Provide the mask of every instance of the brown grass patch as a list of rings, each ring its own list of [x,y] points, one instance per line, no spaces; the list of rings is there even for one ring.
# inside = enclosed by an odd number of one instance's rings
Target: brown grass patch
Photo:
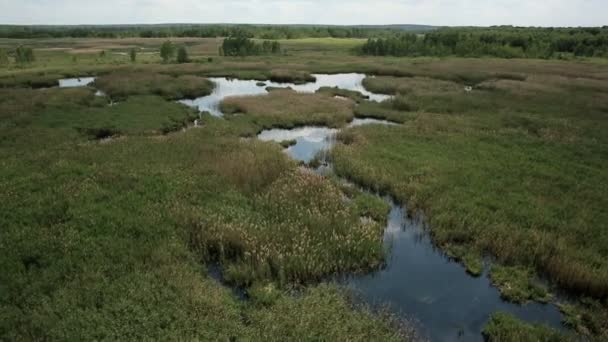
[[[324,125],[332,127],[340,127],[351,121],[354,116],[354,104],[349,101],[344,101],[322,94],[308,94],[298,93],[288,90],[277,90],[263,96],[239,97],[227,98],[222,104],[222,111],[228,115],[238,113],[244,113],[263,127],[294,127],[304,125]]]

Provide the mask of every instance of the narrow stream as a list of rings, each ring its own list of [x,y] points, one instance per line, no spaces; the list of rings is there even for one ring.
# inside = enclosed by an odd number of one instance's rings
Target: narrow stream
[[[367,275],[344,276],[336,281],[354,291],[366,302],[374,306],[388,305],[391,310],[400,316],[416,322],[419,332],[433,341],[483,341],[481,332],[492,314],[498,311],[507,312],[527,322],[542,323],[563,331],[561,314],[556,306],[551,304],[531,303],[524,305],[517,305],[503,301],[497,288],[492,286],[487,274],[476,278],[467,274],[463,266],[451,260],[433,245],[422,217],[409,215],[406,208],[387,198],[391,206],[384,238],[385,245],[390,252],[387,259],[387,267]],[[296,139],[297,143],[285,150],[293,159],[309,162],[318,152],[329,151],[335,142],[336,130],[320,127],[305,127],[292,130],[273,129],[261,132],[259,136],[260,140],[281,142]],[[385,121],[370,119],[357,119],[348,126],[353,127],[369,124],[395,125]],[[327,173],[327,165],[322,172]]]

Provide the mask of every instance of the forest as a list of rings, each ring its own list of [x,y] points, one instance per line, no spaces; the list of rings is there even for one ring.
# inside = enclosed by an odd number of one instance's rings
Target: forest
[[[219,50],[219,54],[225,56],[244,56],[270,54],[277,54],[281,52],[281,45],[276,41],[272,42],[268,41],[264,41],[258,44],[253,40],[243,36],[238,36],[236,37],[229,37],[223,40],[222,46]]]
[[[94,26],[30,26],[0,25],[0,38],[26,39],[41,38],[119,38],[134,37],[149,38],[182,37],[197,37],[204,38],[238,36],[245,36],[249,38],[272,39],[292,39],[312,37],[317,38],[365,38],[389,36],[405,31],[422,32],[431,30],[435,27],[420,25],[370,26],[329,26],[295,25],[284,26],[272,25],[230,25],[226,24],[222,25],[171,25],[116,25]]]
[[[477,57],[489,56],[503,58],[562,58],[567,56],[608,57],[608,27],[597,28],[529,28],[497,27],[484,29],[480,28],[450,28],[442,29],[422,35],[409,33],[404,33],[383,38],[369,39],[358,51],[365,55],[388,56],[444,56]]]

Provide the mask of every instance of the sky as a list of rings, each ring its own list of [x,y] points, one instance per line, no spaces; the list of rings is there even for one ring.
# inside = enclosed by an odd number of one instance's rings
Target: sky
[[[338,25],[421,24],[443,26],[479,26],[502,25],[535,26],[608,26],[608,0],[280,0],[71,0],[0,0],[0,24],[130,24],[161,23],[229,23],[286,24],[334,24]]]

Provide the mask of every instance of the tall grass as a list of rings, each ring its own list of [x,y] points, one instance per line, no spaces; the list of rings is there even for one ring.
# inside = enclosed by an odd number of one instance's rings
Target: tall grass
[[[185,75],[174,77],[168,75],[142,72],[119,72],[101,76],[96,79],[94,85],[98,88],[104,91],[107,95],[116,100],[123,100],[132,95],[157,95],[170,100],[189,98],[194,98],[202,96],[209,95],[214,87],[212,82],[202,77]]]
[[[280,290],[277,300],[261,306],[254,302],[240,303],[224,288],[206,275],[200,263],[201,254],[193,252],[190,238],[194,222],[217,223],[216,230],[230,225],[246,227],[248,231],[220,230],[204,239],[222,239],[248,247],[242,251],[266,256],[268,246],[284,241],[281,252],[290,258],[278,263],[292,281],[342,267],[362,267],[374,257],[381,258],[382,245],[379,225],[374,240],[348,241],[352,226],[362,234],[371,227],[359,224],[357,210],[345,205],[338,196],[339,191],[325,179],[297,174],[295,165],[273,144],[240,142],[238,130],[226,121],[206,118],[204,127],[160,138],[131,134],[107,144],[92,144],[73,130],[70,120],[57,120],[53,126],[34,120],[15,125],[6,120],[0,130],[15,140],[1,140],[0,197],[0,237],[2,298],[0,302],[0,338],[9,340],[32,339],[148,339],[253,340],[266,337],[269,331],[275,336],[345,340],[375,338],[390,340],[407,338],[388,321],[363,309],[352,307],[347,297],[332,287],[313,288],[294,297]],[[91,90],[49,90],[48,103],[39,99],[31,106],[2,98],[4,105],[27,109],[26,115],[45,117],[97,110],[86,102],[70,101],[81,96],[87,100]],[[349,252],[352,248],[368,255],[373,251],[365,243],[373,245],[379,254],[364,260]],[[331,248],[322,255],[299,259],[303,255],[313,255],[320,247],[310,241],[320,242]],[[226,258],[225,266],[230,270],[247,264]],[[131,110],[147,110],[145,103],[130,102]],[[341,238],[331,247],[326,239],[333,234]],[[315,212],[309,221],[298,221],[310,211]],[[20,112],[12,110],[4,118],[11,119]],[[154,105],[171,104],[158,97]],[[251,264],[244,271],[263,269]],[[325,215],[330,208],[336,208],[335,213]],[[231,210],[244,216],[242,221]],[[308,318],[294,320],[292,315]]]
[[[401,127],[363,127],[341,133],[344,143],[333,154],[337,172],[426,210],[435,240],[445,248],[474,261],[485,253],[496,256],[499,263],[547,275],[554,283],[590,299],[567,308],[567,323],[585,335],[606,339],[607,295],[605,174],[606,62],[593,60],[583,62],[484,59],[380,58],[346,55],[353,41],[290,41],[284,45],[292,52],[282,56],[207,59],[217,53],[217,39],[188,41],[194,64],[161,65],[159,56],[139,54],[137,65],[118,57],[97,58],[100,50],[139,48],[157,49],[164,39],[82,40],[30,40],[38,48],[64,46],[72,51],[37,51],[37,60],[25,69],[9,66],[0,72],[0,124],[0,293],[0,340],[176,339],[185,340],[257,340],[261,339],[366,340],[416,339],[399,333],[383,318],[352,306],[347,298],[333,287],[319,286],[291,297],[278,283],[306,282],[334,272],[363,270],[382,262],[380,221],[386,209],[382,204],[355,193],[344,203],[345,188],[314,176],[300,174],[276,145],[239,140],[265,127],[319,124],[341,127],[355,115],[385,118],[404,123]],[[389,103],[352,105],[323,94],[308,95],[292,94],[230,100],[245,114],[222,120],[204,116],[202,128],[158,138],[163,129],[178,129],[194,114],[185,107],[162,99],[195,96],[189,89],[210,91],[202,77],[221,76],[268,80],[273,72],[284,80],[306,79],[311,73],[361,72],[381,76],[365,85],[401,94],[399,101],[412,106],[403,111]],[[54,86],[59,78],[106,74],[119,80],[115,96],[128,99],[113,108],[89,89],[23,89]],[[228,278],[237,283],[252,283],[252,301],[242,304],[206,275],[200,260],[221,259]],[[540,340],[554,332],[492,321],[489,335]],[[113,127],[126,137],[105,144],[91,143],[84,131]],[[464,84],[476,84],[472,93],[464,94]],[[359,219],[360,215],[373,217],[377,222]],[[0,41],[5,48],[15,42]]]
[[[414,207],[424,209],[430,221],[434,240],[448,250],[464,248],[480,255],[487,253],[497,258],[497,262],[535,271],[526,275],[513,267],[495,282],[505,290],[508,286],[512,292],[504,294],[511,299],[533,297],[536,289],[530,278],[537,274],[547,277],[556,285],[578,296],[591,296],[604,305],[608,294],[608,259],[606,234],[605,187],[608,183],[605,174],[606,121],[603,112],[607,98],[599,95],[608,88],[590,80],[568,82],[560,77],[533,75],[522,81],[501,81],[499,90],[475,89],[471,93],[415,91],[400,95],[406,102],[414,104],[418,111],[400,127],[362,127],[339,135],[344,142],[334,149],[333,158],[336,172],[374,189],[391,194]],[[389,81],[407,85],[412,79]],[[587,89],[572,95],[572,85],[578,89]]]
[[[557,342],[562,341],[574,341],[578,340],[574,336],[564,335],[552,329],[547,328],[541,325],[533,325],[522,322],[507,314],[498,312],[500,313],[493,314],[490,321],[484,330],[483,334],[487,341],[513,342],[520,341],[553,341]]]
[[[206,259],[213,258],[221,260],[227,265],[226,278],[240,285],[248,285],[257,280],[275,280],[281,283],[305,283],[335,273],[376,268],[383,261],[382,225],[371,221],[361,221],[358,209],[341,201],[342,192],[322,177],[306,172],[296,171],[284,174],[271,184],[266,191],[261,192],[245,207],[234,207],[206,215],[200,222],[195,222],[192,239],[195,247],[202,252]]]
[[[288,90],[277,90],[271,92],[267,95],[259,96],[235,97],[225,99],[221,104],[222,110],[225,114],[240,113],[256,124],[264,128],[278,127],[291,128],[304,125],[320,125],[334,127],[340,127],[351,121],[354,116],[354,103],[334,98],[324,94],[306,94],[298,93]]]

